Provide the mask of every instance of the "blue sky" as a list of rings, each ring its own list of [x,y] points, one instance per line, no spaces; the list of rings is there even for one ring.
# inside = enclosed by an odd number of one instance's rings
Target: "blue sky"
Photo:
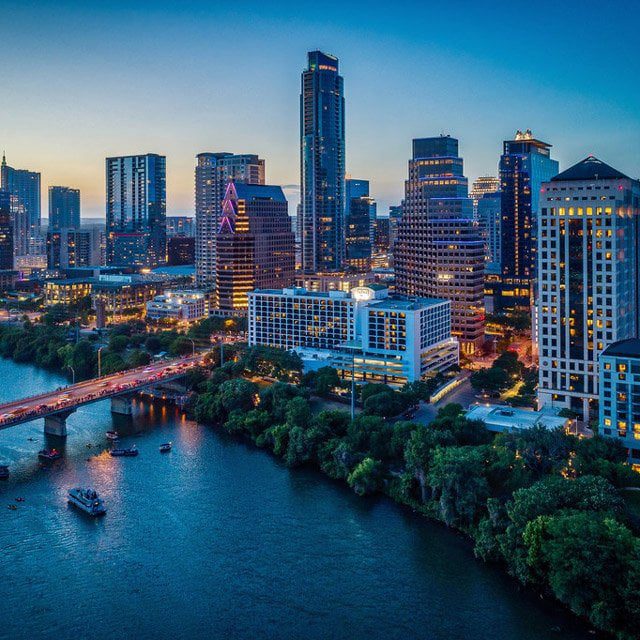
[[[268,182],[295,186],[299,180],[298,121],[300,73],[308,50],[318,48],[339,56],[347,103],[347,169],[354,177],[370,179],[381,211],[401,199],[412,138],[445,132],[458,137],[468,177],[495,172],[502,141],[519,129],[531,128],[538,137],[554,145],[553,154],[564,168],[591,153],[636,178],[640,173],[640,59],[637,53],[640,7],[624,0],[611,7],[593,0],[544,2],[371,2],[266,3],[262,2],[72,2],[16,2],[3,8],[0,24],[0,146],[13,166],[42,171],[43,185],[62,184],[81,188],[84,217],[104,217],[104,156],[151,152],[167,155],[168,214],[193,213],[193,158],[201,151],[256,152],[266,159]],[[287,190],[292,205],[298,200],[294,188]]]

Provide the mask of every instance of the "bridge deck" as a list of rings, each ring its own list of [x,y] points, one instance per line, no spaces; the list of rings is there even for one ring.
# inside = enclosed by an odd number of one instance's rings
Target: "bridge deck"
[[[53,391],[25,398],[0,405],[0,429],[6,428],[54,414],[73,411],[77,407],[135,391],[151,385],[172,380],[181,377],[190,369],[202,364],[204,356],[199,355],[168,361],[160,362],[95,379],[88,380]]]

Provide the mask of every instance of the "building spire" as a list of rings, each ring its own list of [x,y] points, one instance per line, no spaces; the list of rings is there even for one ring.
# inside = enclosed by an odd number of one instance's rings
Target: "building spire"
[[[6,153],[4,149],[3,152],[1,167],[2,166],[6,166]]]

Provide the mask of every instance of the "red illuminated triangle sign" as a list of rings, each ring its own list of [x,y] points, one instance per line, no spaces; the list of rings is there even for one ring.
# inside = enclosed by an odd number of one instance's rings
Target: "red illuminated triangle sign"
[[[236,190],[233,182],[230,182],[227,187],[224,199],[222,203],[222,216],[218,233],[235,233],[235,222],[237,218],[236,205],[238,199]]]

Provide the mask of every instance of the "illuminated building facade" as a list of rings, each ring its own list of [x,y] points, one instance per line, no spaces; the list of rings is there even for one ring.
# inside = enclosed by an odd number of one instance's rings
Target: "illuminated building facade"
[[[48,191],[49,201],[49,231],[56,231],[62,229],[79,229],[81,217],[80,204],[80,190],[68,187],[60,186],[50,186]]]
[[[4,155],[0,167],[0,188],[8,192],[11,197],[11,212],[13,223],[13,233],[14,255],[19,256],[40,254],[41,244],[41,174],[36,172],[14,168],[8,165]]]
[[[205,292],[194,290],[175,290],[171,291],[166,291],[162,294],[156,296],[146,304],[146,315],[148,319],[155,321],[169,320],[175,322],[189,323],[199,321],[207,316],[207,296]]]
[[[68,306],[77,304],[78,302],[92,293],[92,279],[76,278],[49,280],[45,281],[43,289],[45,305],[47,307],[58,305]]]
[[[8,191],[0,189],[0,270],[12,270],[14,263],[13,226],[11,215],[11,196]]]
[[[47,269],[53,269],[68,268],[88,266],[92,264],[91,259],[92,257],[91,232],[71,229],[60,229],[47,232],[46,237]]]
[[[167,239],[167,265],[171,266],[188,265],[193,265],[195,258],[195,238],[186,236],[176,236]]]
[[[413,144],[413,156],[409,163],[409,178],[405,183],[405,197],[402,217],[398,226],[398,237],[394,249],[394,264],[396,276],[396,293],[408,297],[433,297],[451,300],[452,332],[459,340],[464,354],[472,354],[482,347],[484,340],[484,246],[479,227],[474,218],[472,201],[468,196],[468,184],[463,172],[463,160],[458,154],[458,140],[449,136],[440,136],[434,138],[414,139]]]
[[[501,274],[501,255],[502,235],[501,202],[501,194],[498,190],[497,192],[486,192],[479,198],[476,209],[478,222],[480,226],[481,234],[485,244],[485,269],[486,273]]]
[[[339,74],[338,58],[318,51],[308,52],[308,68],[303,71],[301,79],[300,116],[301,151],[301,213],[298,221],[300,228],[302,269],[307,273],[325,272],[342,268],[345,260],[345,104],[343,92],[343,78]]]
[[[371,267],[374,227],[376,216],[376,201],[369,196],[369,181],[365,180],[347,179],[345,183],[346,203],[346,264],[350,267],[363,271],[368,271]]]
[[[155,154],[112,157],[106,159],[106,192],[107,264],[115,266],[138,266],[154,268],[165,263],[166,259],[166,157]]]
[[[247,310],[247,293],[255,288],[292,286],[295,275],[295,237],[292,231],[288,213],[288,203],[280,186],[260,185],[230,182],[227,187],[222,209],[222,217],[217,237],[216,294],[216,307],[222,311]]]
[[[361,273],[349,272],[332,272],[328,273],[308,274],[296,274],[296,287],[305,289],[311,292],[320,292],[325,293],[331,291],[339,291],[350,292],[353,288],[371,285],[375,283],[375,275],[370,272]]]
[[[600,355],[610,344],[638,336],[639,286],[638,217],[640,213],[640,183],[591,156],[542,185],[538,249],[539,296],[537,306],[538,314],[539,381],[538,398],[540,404],[571,409],[586,419],[597,416],[596,407],[598,396],[598,368]]]
[[[166,234],[167,238],[176,237],[195,237],[195,220],[193,217],[185,216],[167,216],[166,221]]]
[[[216,238],[220,225],[222,210],[222,203],[229,182],[265,185],[265,161],[254,154],[243,154],[237,155],[226,152],[212,153],[198,153],[195,174],[196,246],[195,262],[196,266],[196,286],[206,288],[214,288],[216,281]]]
[[[540,190],[542,183],[549,180],[558,173],[559,165],[557,161],[550,158],[550,145],[534,138],[530,130],[523,132],[518,131],[514,140],[505,141],[499,167],[501,194],[502,236],[509,240],[502,243],[501,250],[501,281],[496,288],[496,295],[494,303],[496,311],[508,311],[516,309],[530,310],[534,299],[536,235],[536,230],[539,213]]]
[[[317,350],[319,355],[324,355],[346,377],[350,377],[353,368],[357,382],[378,381],[396,385],[420,379],[435,371],[444,370],[458,363],[458,342],[451,337],[450,303],[444,300],[422,299],[412,301],[388,297],[388,289],[380,285],[355,288],[349,293],[338,291],[317,294],[296,288],[280,290],[257,290],[249,293],[249,345],[264,345],[292,350]]]
[[[474,209],[477,213],[477,209],[480,199],[486,194],[494,193],[500,191],[500,179],[494,176],[479,176],[472,184],[469,194],[473,202]]]

